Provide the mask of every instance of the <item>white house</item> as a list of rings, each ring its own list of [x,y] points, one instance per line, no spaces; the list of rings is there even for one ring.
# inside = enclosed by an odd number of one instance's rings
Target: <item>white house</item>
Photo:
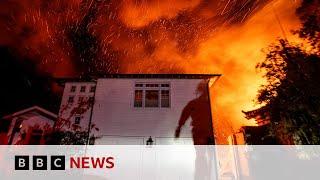
[[[1,121],[7,121],[9,125],[7,130],[8,144],[18,144],[22,145],[29,144],[44,144],[45,132],[51,130],[57,118],[57,115],[38,106],[35,106],[28,108],[3,117]]]
[[[91,128],[90,134],[99,137],[94,144],[145,144],[149,143],[156,144],[207,144],[206,140],[201,140],[202,137],[207,138],[208,134],[213,139],[212,107],[213,105],[213,85],[220,75],[212,74],[117,74],[115,75],[107,75],[89,80],[73,79],[64,79],[64,91],[60,108],[59,117],[66,122],[66,127],[75,130],[88,130],[88,126],[97,128]]]

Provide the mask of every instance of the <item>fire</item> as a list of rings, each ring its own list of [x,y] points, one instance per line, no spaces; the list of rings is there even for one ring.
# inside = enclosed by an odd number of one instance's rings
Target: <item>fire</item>
[[[140,2],[129,0],[124,0],[121,5],[121,12],[120,19],[128,26],[137,28],[146,26],[154,21],[163,17],[171,19],[178,15],[177,13],[184,10],[190,10],[196,7],[200,2],[200,0],[191,0],[187,1],[183,0],[176,0],[173,5],[171,0],[153,1],[140,1]]]
[[[205,71],[214,72],[221,72],[223,76],[216,85],[217,92],[216,99],[217,107],[216,118],[216,126],[224,130],[226,134],[231,131],[236,132],[242,125],[254,126],[258,125],[253,121],[249,121],[243,117],[242,110],[251,110],[259,107],[254,101],[260,86],[266,82],[255,69],[255,65],[263,60],[265,56],[263,49],[265,49],[278,38],[283,36],[281,29],[282,25],[286,32],[289,40],[295,40],[293,36],[288,31],[299,27],[299,21],[295,14],[295,10],[300,3],[289,3],[286,1],[279,1],[270,4],[265,7],[251,18],[244,25],[232,27],[226,30],[223,30],[207,41],[201,44],[193,68],[198,69],[206,67]],[[277,15],[281,20],[281,25],[276,20]],[[188,68],[189,73],[192,68]]]
[[[217,111],[216,115],[217,129],[225,130],[227,134],[236,131],[242,125],[256,125],[244,119],[241,110],[249,110],[256,107],[254,101],[260,85],[264,83],[264,79],[255,69],[255,65],[263,59],[265,54],[261,50],[267,47],[279,37],[284,37],[281,25],[285,31],[287,37],[291,39],[289,30],[296,29],[299,25],[299,21],[295,14],[296,8],[300,5],[300,1],[274,0],[250,0],[222,1],[178,0],[174,2],[167,0],[143,0],[135,1],[131,0],[115,1],[77,0],[63,1],[59,0],[47,1],[42,0],[32,1],[11,0],[0,3],[0,14],[4,17],[0,19],[0,45],[12,48],[20,57],[31,59],[38,67],[39,73],[48,73],[55,77],[75,76],[101,73],[222,73],[222,77],[216,85],[216,103]],[[281,22],[277,22],[277,17]]]

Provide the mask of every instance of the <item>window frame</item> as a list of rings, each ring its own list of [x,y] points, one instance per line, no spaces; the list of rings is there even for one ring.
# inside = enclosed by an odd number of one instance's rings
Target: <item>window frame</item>
[[[96,87],[97,86],[94,85],[90,86],[89,92],[92,93],[94,93],[96,89]]]
[[[133,103],[133,107],[136,108],[143,108],[144,106],[144,90],[140,89],[136,89],[135,88],[134,93],[133,97],[134,95],[133,100],[134,98]],[[141,102],[141,106],[136,106],[136,91],[141,91],[142,93]]]
[[[71,95],[72,96],[68,96],[67,103],[68,104],[73,104],[75,101],[75,96]],[[72,99],[72,100],[71,101],[71,99]]]
[[[78,96],[77,102],[80,103],[86,102],[85,101],[86,99],[85,98],[87,97],[83,96]]]
[[[156,89],[145,89],[144,92],[144,99],[143,97],[144,107],[147,108],[160,108],[161,104],[160,102],[160,98],[161,94],[160,95],[160,90]],[[155,106],[146,106],[147,98],[146,100],[147,92],[148,91],[152,91],[157,93],[157,105]]]
[[[171,106],[171,90],[169,89],[161,89],[160,92],[160,104],[161,108],[170,108]],[[168,106],[163,106],[162,97],[163,91],[168,91]]]
[[[134,82],[133,87],[134,87],[133,92],[133,100],[132,107],[135,109],[170,109],[172,104],[171,101],[171,83],[169,82],[144,82],[136,81],[138,82]],[[146,91],[148,91],[149,90],[154,90],[158,91],[158,106],[156,107],[146,107]],[[142,105],[141,107],[135,106],[135,96],[136,90],[141,90],[142,92]],[[168,101],[169,106],[167,107],[162,107],[162,91],[165,90],[169,91],[168,99],[169,103]]]
[[[81,85],[80,87],[80,91],[78,92],[82,93],[85,93],[87,88],[87,86],[85,85]],[[84,89],[83,90],[83,88],[84,88]]]
[[[71,85],[69,93],[70,92],[71,93],[75,93],[77,88],[77,86],[75,85]]]
[[[80,125],[81,123],[81,119],[82,119],[80,115],[76,115],[74,118],[74,124],[76,125]],[[76,120],[79,119],[79,121]],[[78,122],[78,123],[77,124],[77,122]]]

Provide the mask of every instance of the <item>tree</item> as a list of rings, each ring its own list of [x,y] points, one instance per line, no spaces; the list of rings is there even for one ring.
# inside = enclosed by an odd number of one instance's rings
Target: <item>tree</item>
[[[268,134],[265,135],[275,137],[280,144],[320,144],[320,23],[318,13],[309,16],[302,21],[302,27],[297,31],[292,31],[304,42],[300,44],[292,43],[285,39],[281,39],[276,43],[271,45],[267,52],[265,60],[258,64],[256,68],[264,72],[264,76],[267,80],[267,84],[263,85],[259,91],[257,99],[258,103],[263,105],[263,107],[249,112],[244,112],[247,118],[265,117],[270,121]]]
[[[90,135],[91,132],[99,131],[99,129],[93,122],[88,128],[84,128],[77,124],[72,122],[71,118],[77,114],[78,115],[84,114],[92,108],[94,104],[94,98],[84,98],[76,104],[75,108],[69,104],[66,105],[61,108],[61,112],[70,111],[69,116],[66,118],[59,117],[56,122],[54,127],[51,131],[47,131],[48,133],[46,136],[46,144],[57,145],[82,145],[89,144],[91,145],[95,143],[95,140],[100,138],[94,135]]]

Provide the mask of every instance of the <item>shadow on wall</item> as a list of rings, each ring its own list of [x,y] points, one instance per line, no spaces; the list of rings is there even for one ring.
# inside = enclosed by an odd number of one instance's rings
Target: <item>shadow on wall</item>
[[[194,145],[213,145],[214,143],[214,139],[212,127],[212,122],[210,105],[208,87],[208,82],[207,80],[203,80],[198,86],[196,90],[196,95],[197,93],[198,97],[190,101],[184,108],[181,114],[179,122],[175,132],[175,137],[179,139],[181,129],[189,118],[190,117],[191,117],[191,121],[193,141]]]
[[[195,162],[195,167],[194,180],[207,180],[211,179],[211,172],[213,160],[214,151],[207,146],[198,146],[201,145],[214,145],[214,138],[212,124],[212,119],[211,112],[209,95],[208,86],[208,80],[204,80],[197,86],[196,93],[198,97],[190,101],[184,108],[181,114],[178,125],[175,132],[175,137],[179,139],[181,129],[189,118],[191,116],[191,121],[193,142],[195,146],[196,157]]]

